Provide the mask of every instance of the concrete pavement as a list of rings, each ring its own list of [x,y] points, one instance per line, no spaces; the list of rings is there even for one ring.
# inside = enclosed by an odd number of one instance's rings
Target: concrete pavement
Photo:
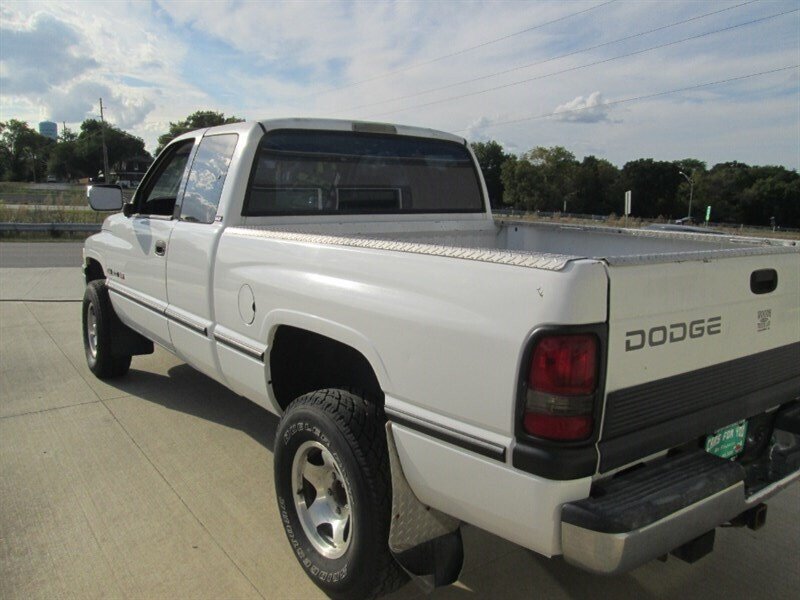
[[[16,242],[0,242],[0,268],[31,268],[54,267],[81,267],[83,242],[30,242],[18,241]]]
[[[0,301],[0,598],[322,598],[318,590],[305,576],[290,551],[278,517],[273,489],[271,449],[278,419],[158,349],[152,356],[135,358],[129,375],[109,383],[94,379],[85,364],[80,333],[80,304],[76,302],[34,302],[30,299],[80,299],[80,269],[0,269],[0,295],[21,301]],[[763,530],[717,529],[717,550],[693,566],[671,558],[667,563],[654,562],[621,577],[605,578],[585,574],[557,559],[549,560],[469,526],[464,526],[466,564],[458,585],[435,591],[432,599],[445,598],[703,598],[791,597],[800,587],[800,488],[796,484],[769,502],[768,522]],[[421,596],[412,584],[391,597],[398,600]]]

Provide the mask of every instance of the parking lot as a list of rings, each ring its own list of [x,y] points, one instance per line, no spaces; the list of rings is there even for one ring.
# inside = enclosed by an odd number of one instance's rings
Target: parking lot
[[[277,418],[219,385],[158,348],[152,356],[136,357],[129,375],[106,384],[94,378],[85,365],[80,330],[81,273],[77,267],[45,267],[36,247],[11,262],[7,243],[2,245],[6,256],[0,276],[0,598],[315,598],[324,597],[303,573],[289,549],[277,513],[272,480],[272,445]],[[762,530],[717,529],[716,551],[693,566],[674,559],[648,564],[627,575],[610,578],[592,576],[572,568],[559,559],[549,560],[469,526],[464,527],[466,562],[458,585],[436,591],[432,598],[759,598],[792,597],[800,587],[800,485],[796,484],[769,502],[768,522]],[[392,597],[407,598],[423,595],[412,583]],[[65,243],[59,255],[74,251],[74,245]]]

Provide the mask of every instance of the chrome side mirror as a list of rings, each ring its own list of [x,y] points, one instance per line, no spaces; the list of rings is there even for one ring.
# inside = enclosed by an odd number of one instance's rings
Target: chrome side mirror
[[[123,199],[121,187],[117,185],[99,184],[88,186],[87,193],[88,201],[91,208],[97,211],[117,211],[121,209],[123,205]]]

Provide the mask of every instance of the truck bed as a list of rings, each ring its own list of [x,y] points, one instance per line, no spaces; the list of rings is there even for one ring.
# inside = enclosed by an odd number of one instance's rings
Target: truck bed
[[[499,220],[498,221],[388,222],[374,221],[276,226],[247,225],[239,228],[243,234],[290,240],[399,251],[508,264],[539,269],[560,270],[570,261],[581,259],[602,260],[612,265],[703,260],[716,257],[761,255],[800,252],[797,241],[647,230],[622,229],[596,226],[552,224]]]

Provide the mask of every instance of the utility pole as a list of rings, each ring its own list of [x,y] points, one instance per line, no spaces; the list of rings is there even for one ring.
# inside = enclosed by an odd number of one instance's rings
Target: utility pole
[[[682,171],[679,171],[679,174],[683,176],[687,181],[690,185],[690,191],[688,212],[688,216],[691,220],[692,212],[693,184],[694,186],[693,177],[694,171],[692,171],[692,175],[691,177]]]
[[[104,172],[104,182],[109,184],[109,171],[108,156],[105,137],[105,126],[103,108],[102,98],[99,99],[100,105],[101,133],[103,154]]]

